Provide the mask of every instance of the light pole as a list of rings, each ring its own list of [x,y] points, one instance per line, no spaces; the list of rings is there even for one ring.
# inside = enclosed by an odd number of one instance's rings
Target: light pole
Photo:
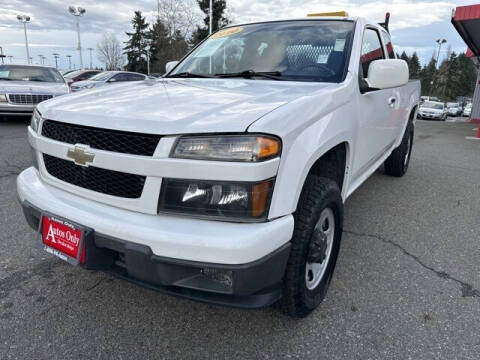
[[[30,16],[25,15],[21,14],[23,15],[17,15],[17,19],[21,22],[23,23],[24,27],[25,41],[27,57],[27,63],[30,63],[30,58],[28,42],[27,33],[27,29],[26,25],[30,20]]]
[[[448,41],[445,39],[437,39],[436,41],[438,45],[438,49],[437,58],[435,63],[436,67],[438,64],[440,52],[442,45]]]
[[[83,63],[81,47],[80,29],[79,18],[84,15],[86,11],[85,9],[78,6],[69,6],[69,13],[76,17],[76,24],[78,36],[78,49],[79,53],[80,69],[83,69]]]
[[[0,46],[0,56],[2,63],[3,65],[4,63],[4,58],[6,57],[3,53],[3,47]]]
[[[213,15],[213,0],[210,0],[209,9],[209,35],[213,34],[212,33]]]
[[[43,64],[42,57],[43,59],[43,55],[39,54],[38,56],[40,60],[40,64]]]
[[[57,53],[53,53],[52,55],[54,56],[55,60],[55,66],[57,70],[58,68],[58,64],[57,59],[58,59],[60,55]]]
[[[90,57],[90,62],[89,67],[90,69],[94,68],[92,66],[92,54],[93,48],[88,48],[90,55],[89,53]]]
[[[434,73],[432,76],[432,80],[430,84],[429,95],[430,98],[434,85],[435,77],[437,70],[438,60],[439,62],[440,51],[443,44],[447,42],[447,40],[445,39],[437,39],[436,42],[438,45],[438,49],[437,56],[435,60],[435,68]]]
[[[73,56],[69,55],[66,55],[67,59],[68,57],[69,66],[69,70],[71,70],[71,57]]]

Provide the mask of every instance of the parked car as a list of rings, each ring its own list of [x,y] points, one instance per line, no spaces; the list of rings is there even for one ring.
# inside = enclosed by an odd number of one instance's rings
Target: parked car
[[[458,103],[447,103],[447,112],[448,116],[454,116],[452,117],[460,116],[462,113],[462,109],[460,104]]]
[[[422,103],[426,101],[439,102],[441,101],[436,97],[430,96],[421,96],[420,101],[420,103]]]
[[[69,88],[62,76],[55,68],[44,66],[7,64],[9,65],[0,65],[0,115],[15,115],[20,116],[31,115],[36,105],[43,101],[62,95],[69,93]]]
[[[69,72],[68,74],[64,74],[64,77],[69,85],[71,86],[72,83],[80,81],[87,80],[103,71],[99,70],[77,70],[75,71]]]
[[[71,85],[72,92],[88,89],[95,88],[116,83],[130,81],[142,81],[148,78],[146,75],[139,73],[134,72],[114,71],[103,71],[91,77],[89,80],[79,81]]]
[[[471,115],[472,105],[472,103],[468,103],[465,107],[463,111],[463,116],[468,117],[472,116]]]
[[[445,121],[447,117],[447,111],[444,103],[440,102],[426,101],[421,104],[417,114],[418,119],[427,119]]]
[[[181,62],[168,64],[168,74],[160,81],[142,82],[76,94],[39,105],[28,131],[36,162],[17,177],[17,192],[28,223],[39,232],[38,240],[44,250],[70,263],[89,269],[112,271],[123,278],[167,293],[218,304],[252,308],[267,306],[283,298],[289,315],[304,317],[321,303],[327,291],[339,252],[342,233],[344,201],[384,163],[386,174],[401,177],[407,172],[413,141],[415,115],[420,95],[420,82],[408,80],[408,63],[396,58],[389,34],[383,27],[365,19],[341,16],[325,18],[319,15],[299,20],[260,22],[227,27],[217,32],[188,54]]]
[[[149,76],[153,78],[160,78],[164,76],[166,74],[164,73],[150,73]]]

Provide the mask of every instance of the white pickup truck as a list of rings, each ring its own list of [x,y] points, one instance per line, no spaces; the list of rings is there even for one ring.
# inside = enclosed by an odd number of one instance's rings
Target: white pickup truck
[[[23,171],[17,178],[18,196],[28,222],[37,232],[37,243],[45,250],[75,265],[107,271],[134,282],[166,293],[218,304],[249,308],[267,306],[281,299],[288,314],[299,317],[306,316],[324,300],[335,266],[342,236],[343,202],[384,163],[386,174],[401,177],[408,169],[420,89],[419,82],[408,82],[408,65],[396,57],[388,31],[374,22],[346,16],[312,16],[302,19],[245,24],[224,28],[196,47],[178,63],[168,64],[169,72],[165,78],[78,93],[41,103],[33,115],[28,135],[34,156],[34,166]]]

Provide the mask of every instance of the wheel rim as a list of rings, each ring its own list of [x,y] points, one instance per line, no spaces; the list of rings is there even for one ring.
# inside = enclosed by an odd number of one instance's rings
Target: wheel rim
[[[404,168],[407,168],[410,156],[411,148],[412,138],[411,134],[408,136],[407,149],[404,160]]]
[[[335,218],[333,210],[329,208],[325,208],[322,212],[314,228],[319,230],[325,234],[327,243],[324,260],[320,263],[314,262],[307,262],[306,267],[305,276],[306,286],[310,291],[316,288],[323,278],[330,259],[332,250],[335,233]]]

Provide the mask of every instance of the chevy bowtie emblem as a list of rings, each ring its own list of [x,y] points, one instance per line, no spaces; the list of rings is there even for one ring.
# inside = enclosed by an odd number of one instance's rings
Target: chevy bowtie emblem
[[[88,163],[92,163],[95,156],[93,153],[88,152],[89,147],[81,145],[75,145],[74,148],[68,150],[67,153],[67,157],[71,159],[75,162],[75,164],[83,166],[88,166]]]

